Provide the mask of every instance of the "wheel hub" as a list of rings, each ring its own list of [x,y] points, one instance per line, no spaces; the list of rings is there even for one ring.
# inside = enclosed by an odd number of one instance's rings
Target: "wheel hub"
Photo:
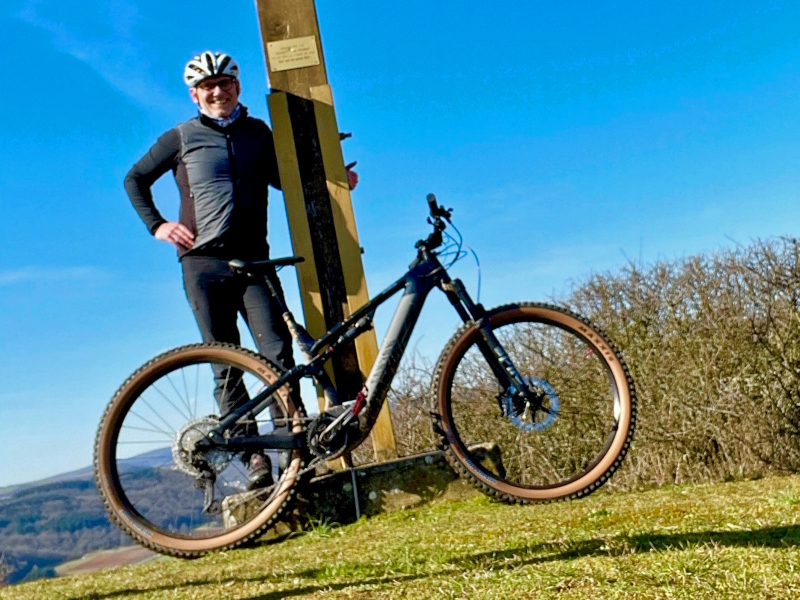
[[[179,470],[193,477],[203,477],[210,472],[216,475],[224,470],[234,457],[233,453],[219,449],[214,449],[206,451],[196,451],[197,441],[208,438],[208,433],[217,427],[220,422],[214,414],[188,422],[178,431],[172,445],[172,454],[174,462]]]
[[[557,418],[560,408],[560,400],[553,386],[546,380],[534,377],[527,377],[524,381],[537,398],[536,406],[532,406],[530,401],[513,387],[501,395],[500,400],[506,418],[517,428],[527,432],[538,432],[546,430],[553,425]]]

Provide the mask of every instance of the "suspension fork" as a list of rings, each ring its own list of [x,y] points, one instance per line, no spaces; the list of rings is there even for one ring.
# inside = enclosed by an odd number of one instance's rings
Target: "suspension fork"
[[[490,322],[483,305],[474,303],[460,279],[451,279],[446,275],[440,279],[440,286],[459,315],[465,323],[472,322],[480,334],[477,345],[500,384],[506,389],[512,388],[518,392],[526,393],[527,385],[506,351],[491,329]]]

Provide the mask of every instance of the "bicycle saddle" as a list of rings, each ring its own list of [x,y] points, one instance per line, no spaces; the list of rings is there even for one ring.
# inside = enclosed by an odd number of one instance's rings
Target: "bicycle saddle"
[[[236,259],[229,261],[228,264],[233,270],[254,275],[269,273],[272,269],[304,262],[304,258],[300,256],[287,257],[267,260],[255,261],[244,261]]]

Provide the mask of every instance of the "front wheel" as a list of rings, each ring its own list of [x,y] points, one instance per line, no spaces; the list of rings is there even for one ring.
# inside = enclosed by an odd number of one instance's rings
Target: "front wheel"
[[[522,303],[499,307],[486,313],[490,328],[529,387],[536,402],[521,400],[520,395],[500,384],[486,357],[487,352],[480,330],[473,324],[466,324],[454,335],[439,358],[433,378],[434,426],[451,465],[481,491],[508,502],[545,502],[585,496],[600,487],[619,467],[631,443],[636,419],[636,401],[633,383],[622,357],[605,335],[585,319],[566,309],[535,303]]]
[[[236,455],[221,449],[201,450],[194,445],[218,424],[218,404],[222,397],[237,404],[253,397],[278,379],[278,369],[262,356],[229,344],[210,343],[185,346],[162,354],[138,369],[119,389],[103,414],[95,444],[94,471],[96,484],[111,518],[138,543],[158,552],[186,558],[199,556],[209,551],[233,548],[259,535],[275,521],[290,498],[302,464],[299,451],[265,451],[271,458],[274,483],[250,489],[245,455]],[[274,392],[274,408],[239,426],[247,436],[283,429],[302,432],[302,413],[292,402],[287,385]]]

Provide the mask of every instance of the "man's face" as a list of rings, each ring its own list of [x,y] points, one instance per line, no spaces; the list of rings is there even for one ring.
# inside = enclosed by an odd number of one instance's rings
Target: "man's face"
[[[238,80],[227,76],[219,76],[205,79],[196,86],[189,89],[192,100],[199,105],[203,112],[215,118],[226,118],[230,116],[238,104],[238,100],[240,92],[240,84]]]

